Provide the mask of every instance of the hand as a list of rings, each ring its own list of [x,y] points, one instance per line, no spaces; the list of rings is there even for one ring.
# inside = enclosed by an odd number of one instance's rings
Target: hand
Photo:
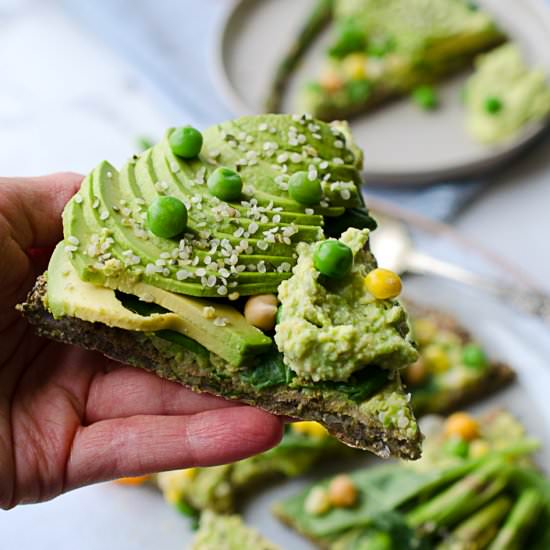
[[[81,177],[75,174],[60,174],[37,179],[0,179],[0,507],[9,508],[19,503],[40,502],[80,486],[123,476],[135,476],[153,472],[195,466],[206,466],[237,460],[262,451],[276,444],[282,435],[282,421],[266,412],[206,395],[198,395],[175,383],[163,380],[145,371],[120,365],[96,353],[38,338],[14,307],[24,300],[36,277],[45,269],[49,252],[62,237],[61,214],[64,205],[79,188]]]

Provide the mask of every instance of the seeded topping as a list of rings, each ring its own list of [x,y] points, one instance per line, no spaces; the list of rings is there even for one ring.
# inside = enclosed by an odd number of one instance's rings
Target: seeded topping
[[[313,120],[307,116],[265,115],[257,122],[251,117],[216,126],[204,132],[200,158],[188,159],[176,152],[171,130],[162,142],[132,159],[120,172],[106,163],[97,168],[73,202],[91,211],[80,219],[84,225],[96,220],[85,232],[75,231],[73,235],[82,245],[67,240],[66,245],[83,260],[83,269],[105,277],[118,277],[115,269],[159,287],[181,293],[215,298],[251,294],[260,282],[272,292],[289,276],[296,259],[295,247],[299,241],[314,242],[323,239],[322,215],[341,215],[346,205],[353,205],[358,197],[355,182],[358,178],[355,166],[344,162],[353,162],[353,153],[347,149],[345,136],[339,129]],[[175,227],[167,233],[152,230],[156,223],[147,217],[154,201],[173,198],[178,200],[188,213],[185,228]],[[323,199],[306,208],[293,200],[289,193],[289,181],[296,172],[303,172],[305,181],[322,187]],[[226,188],[227,179],[219,176],[221,169],[240,185],[239,194]],[[336,174],[337,164],[345,167]],[[212,188],[221,184],[221,192]],[[102,178],[110,180],[103,187]]]

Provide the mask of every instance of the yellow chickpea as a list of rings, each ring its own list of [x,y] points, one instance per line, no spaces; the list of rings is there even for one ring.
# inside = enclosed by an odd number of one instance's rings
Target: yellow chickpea
[[[299,422],[295,422],[291,424],[291,428],[294,432],[312,437],[323,438],[328,436],[328,432],[325,427],[317,422],[313,421],[303,421]]]
[[[490,446],[488,442],[482,439],[476,439],[471,442],[470,447],[469,456],[472,458],[479,458],[486,455],[490,450]]]
[[[441,346],[437,345],[430,345],[426,347],[422,354],[425,362],[428,367],[432,372],[437,373],[442,373],[447,371],[450,367],[450,363],[449,356]]]
[[[125,477],[117,479],[116,481],[118,484],[125,485],[129,485],[134,486],[141,485],[147,482],[150,478],[150,476],[146,475],[142,476],[130,477]]]
[[[402,283],[400,277],[395,273],[389,270],[381,268],[377,268],[369,272],[365,278],[364,283],[368,291],[378,300],[396,298],[402,292]]]
[[[344,70],[347,76],[353,80],[360,80],[366,78],[366,59],[364,55],[360,53],[353,53],[346,57],[343,63]]]
[[[264,294],[250,297],[247,301],[244,310],[244,315],[247,321],[252,325],[264,331],[269,331],[273,329],[275,325],[278,306],[278,301],[276,296],[272,294]]]
[[[328,490],[329,498],[331,505],[335,507],[351,507],[356,504],[358,497],[357,489],[352,480],[348,475],[343,474],[337,476],[330,482]]]
[[[343,82],[340,76],[339,76],[334,69],[330,69],[325,71],[321,77],[320,84],[327,92],[332,93],[339,91],[343,86]]]
[[[404,374],[405,379],[409,385],[414,386],[420,385],[426,378],[428,374],[428,370],[422,358],[420,358],[414,363],[405,369]]]
[[[413,321],[413,332],[416,339],[419,345],[424,346],[428,345],[433,339],[437,333],[437,327],[434,322],[429,319],[425,318],[419,318]]]
[[[472,441],[479,437],[480,431],[478,422],[465,412],[458,412],[449,416],[445,425],[445,433],[447,437],[457,437],[467,441]]]
[[[323,487],[314,487],[309,493],[304,503],[304,509],[307,514],[318,516],[326,513],[331,509],[331,505],[328,492]]]

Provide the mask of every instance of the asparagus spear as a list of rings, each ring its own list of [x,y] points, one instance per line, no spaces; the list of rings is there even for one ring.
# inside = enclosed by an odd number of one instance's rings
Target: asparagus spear
[[[496,536],[500,523],[512,507],[511,499],[505,496],[501,496],[490,503],[481,509],[458,526],[450,535],[447,540],[441,543],[436,550],[481,550]]]
[[[543,500],[541,494],[535,488],[530,488],[523,491],[518,499],[504,525],[491,545],[488,550],[514,550],[522,548],[522,543],[526,537],[530,529],[535,523],[543,507]]]
[[[409,525],[425,528],[429,530],[450,526],[463,519],[504,490],[508,480],[508,470],[505,463],[500,459],[495,459],[485,463],[468,475],[456,482],[450,487],[437,495],[427,502],[412,510],[408,515]]]
[[[334,0],[317,0],[313,10],[288,51],[278,66],[264,108],[266,113],[275,113],[280,112],[282,97],[288,81],[307,49],[314,40],[331,20],[334,6]]]

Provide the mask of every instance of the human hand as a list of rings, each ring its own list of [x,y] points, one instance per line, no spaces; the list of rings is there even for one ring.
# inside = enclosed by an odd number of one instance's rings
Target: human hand
[[[0,178],[0,507],[9,508],[17,504],[43,501],[80,486],[124,476],[135,476],[159,471],[195,466],[206,466],[237,460],[262,451],[276,444],[282,435],[282,421],[266,412],[206,395],[198,395],[183,387],[141,370],[118,364],[96,353],[38,338],[14,307],[24,300],[37,275],[44,271],[50,250],[62,237],[61,213],[65,204],[78,189],[82,178],[75,174],[58,174],[42,178],[22,179]]]

